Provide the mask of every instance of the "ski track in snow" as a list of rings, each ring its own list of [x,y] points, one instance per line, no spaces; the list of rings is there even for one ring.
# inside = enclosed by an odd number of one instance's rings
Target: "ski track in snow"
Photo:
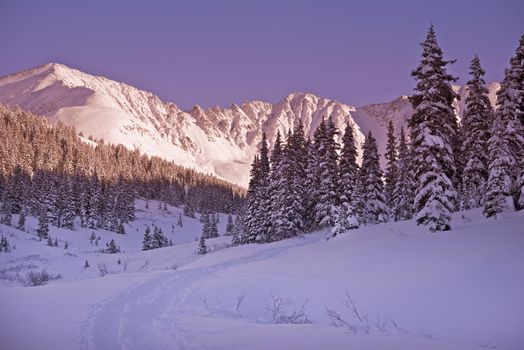
[[[184,331],[182,317],[187,312],[184,308],[186,301],[191,294],[207,277],[231,267],[272,258],[283,253],[288,249],[316,242],[324,236],[305,236],[286,246],[268,247],[260,246],[259,250],[252,255],[209,266],[179,270],[171,272],[163,272],[137,287],[132,287],[112,297],[101,303],[94,305],[88,319],[83,326],[83,336],[81,344],[81,348],[86,350],[109,349],[206,349],[199,345],[197,340]]]

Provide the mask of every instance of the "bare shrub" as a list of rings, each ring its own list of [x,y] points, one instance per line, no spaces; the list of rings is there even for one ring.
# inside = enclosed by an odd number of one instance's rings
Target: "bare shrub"
[[[47,284],[49,281],[58,279],[62,278],[62,274],[55,274],[55,275],[48,273],[46,269],[42,269],[40,272],[30,271],[25,275],[24,285],[27,286],[39,286]]]
[[[373,323],[369,321],[368,314],[357,307],[355,299],[351,297],[350,292],[346,290],[344,299],[341,300],[341,304],[344,306],[345,310],[349,311],[349,316],[345,316],[337,310],[325,307],[327,315],[330,319],[333,326],[346,328],[349,332],[354,334],[359,332],[370,333],[370,331],[375,330],[382,332],[387,332],[393,329],[397,329],[398,327],[397,323],[389,316],[381,317],[377,316],[375,321]]]
[[[298,309],[293,310],[289,312],[285,310],[285,303],[281,297],[277,297],[271,296],[271,301],[270,305],[266,306],[266,313],[271,321],[276,324],[309,324],[313,323],[309,318],[305,311],[307,303],[307,299]]]
[[[108,274],[111,273],[107,264],[108,263],[103,262],[98,264],[98,269],[101,276],[103,277]]]

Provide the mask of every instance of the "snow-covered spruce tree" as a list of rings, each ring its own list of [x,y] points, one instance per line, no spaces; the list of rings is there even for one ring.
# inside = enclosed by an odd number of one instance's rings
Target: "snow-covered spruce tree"
[[[272,229],[272,240],[280,240],[298,235],[302,231],[304,224],[303,222],[304,212],[302,192],[302,185],[297,183],[299,175],[304,173],[297,164],[297,160],[301,158],[299,145],[294,140],[294,135],[289,131],[286,145],[282,150],[278,160],[273,166],[272,187],[271,198],[272,196],[272,211],[271,220],[273,224]]]
[[[412,175],[410,171],[409,151],[408,148],[404,129],[402,126],[400,133],[398,150],[397,171],[397,179],[393,197],[394,199],[392,211],[392,216],[395,221],[411,219],[413,214],[413,187],[414,187]]]
[[[374,224],[388,221],[388,209],[385,203],[385,200],[382,177],[382,172],[380,168],[377,144],[375,139],[370,131],[367,136],[363,148],[363,154],[362,165],[359,170],[360,194],[360,200],[364,203],[362,213],[359,221],[365,224]]]
[[[244,217],[243,213],[239,213],[236,217],[232,236],[231,242],[233,245],[237,245],[242,244],[242,239],[244,227]]]
[[[446,72],[446,65],[454,61],[444,61],[442,51],[438,45],[432,25],[425,40],[421,45],[423,49],[422,58],[419,66],[411,73],[417,83],[416,92],[410,99],[414,110],[409,122],[411,138],[411,157],[413,176],[416,181],[414,205],[415,217],[417,224],[426,226],[432,232],[450,229],[451,213],[454,207],[456,194],[452,181],[455,171],[455,161],[452,150],[452,143],[456,135],[457,125],[452,103],[457,96],[453,90],[450,83],[457,79]]]
[[[46,208],[45,206],[41,208],[40,213],[38,218],[38,222],[37,235],[40,239],[44,239],[48,238],[49,234],[48,219],[48,213],[47,206]]]
[[[467,84],[467,96],[465,100],[465,106],[462,120],[463,140],[461,151],[465,160],[465,166],[463,171],[462,192],[462,200],[461,207],[464,209],[476,208],[481,206],[486,182],[488,175],[488,142],[490,135],[490,131],[493,121],[493,112],[483,77],[485,73],[480,64],[479,58],[475,56],[472,61],[470,67],[470,72],[471,78]]]
[[[105,252],[110,254],[114,254],[120,252],[120,247],[117,246],[115,241],[113,240],[115,239],[110,239],[112,240],[108,243],[106,243],[106,247],[104,251]]]
[[[177,226],[182,227],[183,227],[182,215],[183,214],[179,213],[179,217],[177,222]]]
[[[269,205],[270,209],[269,222],[265,238],[264,236],[262,242],[268,242],[275,241],[279,239],[275,234],[277,226],[276,223],[280,214],[280,202],[276,200],[280,193],[280,180],[281,168],[280,163],[282,156],[282,148],[283,148],[280,131],[278,129],[270,159],[271,163],[268,188],[268,196],[270,200]]]
[[[227,223],[225,232],[225,236],[229,236],[233,235],[233,231],[235,226],[234,225],[233,218],[231,214],[229,214],[227,219]]]
[[[352,126],[348,123],[345,128],[342,140],[343,145],[341,150],[339,164],[339,182],[340,204],[338,211],[338,215],[335,228],[333,235],[340,233],[349,229],[358,228],[359,224],[355,211],[354,202],[356,198],[357,182],[359,167],[356,161],[357,157],[357,150]]]
[[[517,210],[524,209],[524,34],[520,37],[519,45],[511,62],[511,67],[514,84],[512,84],[514,89],[514,95],[520,102],[515,111],[516,118],[520,120],[520,125],[515,130],[518,138],[517,142],[514,146],[517,153],[518,161],[518,166],[516,169],[516,183],[513,194]]]
[[[388,124],[387,133],[387,141],[385,157],[387,163],[386,170],[384,175],[385,183],[384,192],[388,208],[392,208],[395,202],[394,195],[394,188],[395,190],[398,175],[397,162],[397,141],[395,135],[395,130],[391,119]]]
[[[326,125],[324,119],[315,132],[314,137],[316,170],[315,173],[318,178],[318,188],[313,190],[313,195],[316,200],[316,205],[314,209],[315,217],[315,223],[318,228],[334,227],[337,216],[337,209],[339,204],[338,185],[338,153],[339,145],[335,139],[335,136],[338,132],[331,118]]]
[[[201,234],[199,241],[199,245],[198,247],[197,254],[202,255],[207,253],[207,251],[206,238],[202,235]]]
[[[314,209],[317,203],[317,199],[315,196],[315,190],[318,186],[319,180],[316,173],[318,169],[317,167],[316,156],[316,151],[315,146],[312,140],[309,137],[306,141],[307,165],[305,168],[305,177],[304,181],[305,185],[304,199],[305,213],[305,230],[310,231],[315,229],[315,213]]]
[[[488,217],[496,216],[500,213],[513,210],[515,206],[514,197],[518,198],[519,191],[518,186],[519,172],[523,171],[519,163],[524,145],[522,138],[522,125],[519,120],[520,106],[519,108],[520,98],[518,91],[518,71],[513,70],[513,65],[506,70],[505,77],[497,94],[497,102],[498,108],[495,113],[495,118],[488,143],[489,155],[489,171],[484,200],[484,214]]]
[[[25,230],[26,214],[26,210],[24,209],[23,208],[19,215],[19,219],[17,225],[17,229],[24,231]]]
[[[265,235],[267,236],[268,221],[268,216],[270,212],[268,206],[270,202],[268,201],[269,173],[270,169],[266,137],[264,132],[260,152],[260,156],[256,155],[252,165],[251,174],[246,201],[246,207],[245,220],[242,241],[243,244],[263,241]]]
[[[152,249],[152,238],[150,232],[150,227],[148,226],[147,225],[143,239],[143,245],[142,250],[148,250]]]
[[[218,225],[217,227],[218,221],[218,215],[216,212],[215,214],[211,214],[209,218],[209,237],[205,237],[208,238],[216,238],[220,236],[218,232]]]

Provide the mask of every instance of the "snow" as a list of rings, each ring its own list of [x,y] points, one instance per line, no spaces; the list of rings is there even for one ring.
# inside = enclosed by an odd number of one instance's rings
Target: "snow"
[[[292,347],[307,349],[471,349],[491,348],[517,350],[524,346],[524,298],[524,238],[521,227],[524,222],[524,212],[507,213],[497,219],[484,219],[480,210],[454,213],[451,231],[431,235],[410,221],[373,225],[350,231],[326,241],[324,232],[316,232],[281,242],[229,247],[229,236],[207,241],[212,253],[201,256],[195,254],[202,223],[183,216],[184,228],[175,225],[181,209],[168,206],[167,212],[157,209],[159,203],[152,201],[146,210],[144,201],[137,201],[137,220],[126,227],[126,236],[98,230],[102,244],[114,237],[124,252],[117,254],[100,254],[88,240],[91,230],[78,229],[74,231],[51,228],[51,235],[59,239],[61,248],[53,248],[35,240],[34,235],[0,225],[0,230],[16,248],[10,253],[0,253],[0,269],[21,266],[20,274],[25,274],[29,263],[37,270],[45,266],[49,272],[62,274],[63,278],[38,287],[23,287],[16,283],[3,280],[0,285],[0,341],[3,349],[101,349],[114,348],[137,349],[288,349]],[[371,325],[360,326],[355,334],[333,326],[325,307],[338,311],[345,320],[356,322],[342,302],[347,291],[362,314],[367,314]],[[272,297],[282,298],[283,312],[290,313],[306,302],[305,311],[312,324],[274,324],[268,310],[272,305]],[[175,246],[147,251],[140,251],[145,225],[154,221],[175,242]],[[377,317],[384,321],[388,316],[399,326],[382,329],[373,326]],[[97,265],[105,262],[112,273],[101,277]],[[223,234],[227,220],[225,215],[220,215],[219,232]],[[28,217],[28,232],[35,226],[35,218]],[[62,249],[65,239],[69,244],[69,250]],[[126,270],[116,262],[127,262]],[[86,259],[92,267],[82,267]]]

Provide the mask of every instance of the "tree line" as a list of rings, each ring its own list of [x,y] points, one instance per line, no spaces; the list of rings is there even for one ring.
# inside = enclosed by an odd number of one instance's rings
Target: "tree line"
[[[367,224],[412,219],[434,232],[450,229],[451,213],[458,210],[482,207],[486,217],[497,216],[500,212],[524,209],[524,34],[508,67],[498,92],[496,110],[491,105],[483,77],[485,73],[476,55],[471,62],[463,120],[458,121],[452,104],[459,98],[450,85],[458,79],[447,72],[447,66],[455,61],[445,60],[432,25],[423,43],[420,63],[411,74],[416,82],[415,94],[409,98],[414,111],[408,122],[409,131],[403,129],[397,134],[390,120],[388,124],[385,173],[380,166],[376,140],[370,131],[365,139],[361,164],[357,164],[357,152],[353,124],[346,125],[339,145],[337,141],[340,132],[330,118],[322,121],[311,139],[306,139],[301,122],[283,138],[279,131],[271,155],[265,134],[259,151],[252,164],[242,230],[237,230],[232,241],[237,244],[274,241],[296,236],[304,232],[331,227],[332,235]]]
[[[124,224],[135,218],[134,202],[137,197],[160,200],[177,206],[184,205],[186,212],[211,211],[230,213],[238,211],[242,205],[244,193],[243,189],[214,177],[196,172],[157,157],[150,157],[135,150],[131,151],[120,145],[104,144],[103,140],[88,140],[79,135],[74,128],[61,124],[51,126],[46,118],[38,117],[19,109],[0,106],[0,184],[0,223],[12,225],[12,214],[18,214],[21,221],[28,213],[39,218],[39,231],[44,239],[47,235],[47,225],[74,229],[76,219],[82,227],[105,229],[125,234]]]

